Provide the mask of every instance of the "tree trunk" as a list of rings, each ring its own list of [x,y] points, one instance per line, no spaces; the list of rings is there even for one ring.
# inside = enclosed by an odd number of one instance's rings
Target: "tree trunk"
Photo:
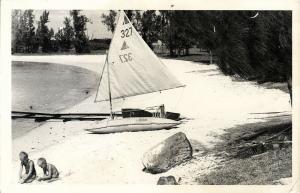
[[[189,54],[189,48],[187,46],[185,49],[185,55],[188,56]]]
[[[287,84],[290,96],[290,101],[292,106],[292,73],[289,73],[287,76]]]

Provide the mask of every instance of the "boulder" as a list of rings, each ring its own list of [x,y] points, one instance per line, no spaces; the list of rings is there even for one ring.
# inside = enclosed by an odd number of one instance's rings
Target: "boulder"
[[[164,176],[160,177],[157,183],[157,185],[178,185],[174,176],[169,176],[165,177]]]
[[[192,158],[192,147],[189,141],[184,133],[180,132],[171,136],[153,147],[145,153],[142,159],[142,162],[145,168],[143,169],[146,171],[154,174],[159,173],[165,172],[174,167]]]

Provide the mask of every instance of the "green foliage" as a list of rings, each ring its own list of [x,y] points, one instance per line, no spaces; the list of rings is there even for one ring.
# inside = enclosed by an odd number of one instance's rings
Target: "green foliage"
[[[291,52],[291,12],[287,11],[210,11],[212,12],[200,13],[205,21],[200,22],[198,26],[202,27],[204,30],[198,30],[203,40],[199,41],[199,45],[212,50],[218,59],[217,64],[225,74],[233,75],[235,74],[246,79],[254,79],[261,83],[268,81],[285,81],[291,74]],[[215,30],[206,30],[204,29],[209,29],[209,23],[213,24]],[[256,17],[251,16],[256,15]]]
[[[13,10],[12,15],[12,50],[13,52],[32,53],[36,52],[38,48],[37,40],[36,39],[35,34],[34,19],[33,10],[27,10],[23,11],[19,10]]]
[[[102,22],[105,26],[106,25],[108,31],[114,32],[117,12],[118,11],[110,10],[108,15],[104,14],[101,15]]]
[[[173,14],[174,19],[173,17],[172,21],[173,23],[172,25],[174,26],[172,30],[174,31],[174,35],[173,39],[175,40],[175,45],[178,50],[178,54],[181,55],[181,53],[185,48],[185,55],[188,55],[188,49],[192,46],[195,41],[195,36],[191,35],[196,32],[194,30],[194,25],[189,21],[193,21],[195,17],[194,12],[188,11],[178,11]]]
[[[111,10],[110,10],[108,14],[109,15],[103,14],[101,16],[101,22],[106,26],[108,31],[114,32],[116,23],[117,15],[117,11]],[[142,16],[141,11],[137,10],[124,10],[125,13],[129,19],[132,22],[133,26],[138,30],[136,31],[140,31],[142,26],[141,25]]]
[[[160,38],[166,45],[169,49],[170,53],[170,56],[187,55],[190,53],[188,51],[191,46],[196,44],[195,42],[196,38],[195,33],[195,24],[193,23],[196,19],[195,12],[189,11],[167,11],[163,10],[165,11],[160,11],[160,14],[158,18],[158,23],[160,23],[161,28],[162,32],[160,34]]]
[[[23,16],[22,18],[21,16],[21,25],[22,35],[23,33],[22,39],[25,45],[24,45],[26,52],[33,53],[31,52],[35,52],[35,42],[36,44],[35,34],[34,19],[33,10],[25,10]]]
[[[140,32],[142,37],[147,44],[152,50],[152,44],[158,40],[159,26],[159,22],[157,22],[157,15],[155,14],[155,10],[150,10],[143,12],[141,19],[141,27]]]
[[[71,49],[72,43],[74,39],[74,30],[72,26],[71,25],[71,20],[69,18],[65,17],[64,23],[64,27],[63,28],[58,30],[59,31],[55,34],[55,38],[58,43],[61,50],[62,51],[69,51]]]
[[[38,27],[36,33],[36,37],[39,42],[40,47],[41,45],[42,51],[43,52],[47,52],[45,53],[52,51],[51,40],[54,34],[53,29],[50,29],[50,31],[47,25],[46,25],[49,21],[49,11],[46,11],[45,9],[40,17],[40,19],[38,22]]]
[[[93,39],[89,41],[91,51],[92,50],[108,50],[111,40],[112,39]]]
[[[218,41],[216,45],[215,52],[218,57],[218,64],[221,70],[226,74],[232,75],[237,74],[244,78],[246,78],[255,74],[253,67],[249,64],[249,50],[245,41],[247,36],[245,30],[247,30],[245,23],[244,16],[244,12],[231,11],[227,11],[221,13],[219,18],[216,24],[217,41]]]
[[[246,79],[254,79],[260,82],[271,81],[282,81],[286,80],[286,76],[291,76],[291,55],[292,51],[291,30],[291,12],[287,11],[259,11],[257,16],[255,11],[170,11],[162,10],[159,15],[161,25],[159,38],[169,49],[171,57],[184,54],[188,55],[188,48],[194,45],[206,50],[211,50],[217,58],[217,64],[224,73],[230,75],[237,75]]]
[[[125,13],[135,28],[138,32],[142,33],[142,30],[144,26],[142,22],[143,18],[143,14],[148,11],[132,10],[124,10]],[[150,10],[149,10],[150,12],[152,11]],[[150,24],[153,25],[153,24],[154,23]]]
[[[134,16],[131,21],[133,25],[137,31],[141,31],[143,25],[142,22],[142,12],[140,11],[135,11]]]
[[[165,10],[159,11],[149,10],[145,11],[135,10],[124,10],[128,17],[148,45],[152,48],[153,43],[160,39],[164,47],[168,47],[170,56],[176,56],[189,55],[189,48],[196,46],[204,50],[211,51],[217,60],[217,65],[225,74],[239,76],[246,79],[252,80],[256,80],[260,83],[268,81],[284,81],[291,78],[292,74],[292,16],[291,11],[175,11]],[[85,53],[90,52],[90,47],[88,38],[85,32],[86,28],[86,24],[90,20],[85,16],[80,14],[80,10],[74,10],[70,11],[71,19],[65,17],[64,27],[55,34],[55,40],[51,39],[53,36],[53,31],[47,27],[49,12],[45,10],[40,18],[36,32],[35,31],[33,10],[13,10],[12,15],[12,52],[24,52],[28,53],[37,52],[39,45],[42,47],[42,52],[46,52],[58,50],[63,51],[68,51],[74,46],[77,53]],[[110,10],[107,15],[103,14],[101,17],[102,21],[109,31],[114,32],[115,26],[117,11]],[[90,41],[93,50],[108,47],[105,43],[97,41]]]
[[[90,21],[89,20],[85,15],[80,15],[80,10],[73,10],[69,12],[73,20],[74,36],[74,44],[76,52],[77,53],[90,53],[89,43],[88,42],[88,38],[85,32],[86,28],[86,23]]]
[[[20,28],[20,22],[22,15],[22,14],[21,10],[12,10],[12,18],[11,35],[12,38],[11,43],[11,49],[12,53],[18,52],[22,52],[21,51],[20,45],[22,41],[22,34]]]
[[[159,18],[161,18],[157,15],[155,10],[140,11],[138,10],[124,10],[125,13],[136,29],[142,36],[145,41],[149,46],[151,48],[152,48],[152,44],[157,41],[159,36],[161,24]],[[109,31],[114,32],[116,23],[117,12],[112,10],[110,10],[108,15],[104,14],[103,13],[101,17],[102,19],[102,23],[106,26]]]
[[[125,14],[126,14],[130,21],[132,21],[132,20],[134,17],[135,11],[133,10],[124,10]]]

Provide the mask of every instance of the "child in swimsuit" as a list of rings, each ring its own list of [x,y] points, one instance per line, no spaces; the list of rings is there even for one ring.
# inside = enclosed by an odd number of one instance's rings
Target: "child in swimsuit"
[[[58,178],[59,177],[59,173],[56,167],[53,165],[49,163],[48,164],[45,158],[39,158],[37,162],[39,166],[43,169],[44,176],[38,178],[37,180],[40,181],[45,181],[54,180]]]
[[[20,164],[19,179],[19,183],[23,184],[24,183],[31,183],[36,177],[36,171],[34,166],[34,162],[31,160],[29,160],[28,155],[27,153],[22,151],[22,152],[19,153],[19,157],[21,162]],[[23,174],[23,166],[25,169],[25,174]]]

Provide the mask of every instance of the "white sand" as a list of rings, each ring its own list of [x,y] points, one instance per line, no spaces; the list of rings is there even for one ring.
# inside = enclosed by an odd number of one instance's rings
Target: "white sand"
[[[22,150],[30,152],[30,158],[36,161],[40,156],[44,157],[56,166],[61,172],[61,180],[52,183],[113,184],[155,184],[160,176],[173,175],[177,178],[182,177],[182,184],[194,184],[195,177],[208,172],[221,161],[210,155],[204,156],[203,150],[212,147],[217,140],[218,135],[222,134],[225,129],[241,124],[263,121],[263,118],[271,115],[251,113],[284,112],[281,114],[291,114],[288,94],[276,89],[266,89],[258,86],[252,82],[238,82],[220,73],[215,65],[203,65],[187,61],[163,59],[163,61],[182,83],[187,86],[183,89],[177,89],[164,92],[138,96],[123,100],[114,101],[114,110],[118,110],[123,107],[143,107],[165,103],[167,111],[179,112],[183,116],[188,118],[177,129],[130,133],[121,133],[102,135],[95,135],[87,134],[83,129],[95,127],[96,122],[49,122],[23,136],[13,140],[13,172],[17,176],[18,170],[18,152]],[[144,152],[164,139],[180,131],[184,132],[191,141],[194,149],[200,150],[191,161],[174,168],[166,173],[154,175],[143,172],[141,159]],[[104,56],[88,55],[80,56],[13,56],[14,61],[29,61],[58,63],[83,67],[98,73],[105,60]],[[107,104],[100,103],[94,104],[94,95],[64,112],[108,112]],[[17,182],[17,177],[12,181]],[[37,168],[39,174],[41,168]]]

